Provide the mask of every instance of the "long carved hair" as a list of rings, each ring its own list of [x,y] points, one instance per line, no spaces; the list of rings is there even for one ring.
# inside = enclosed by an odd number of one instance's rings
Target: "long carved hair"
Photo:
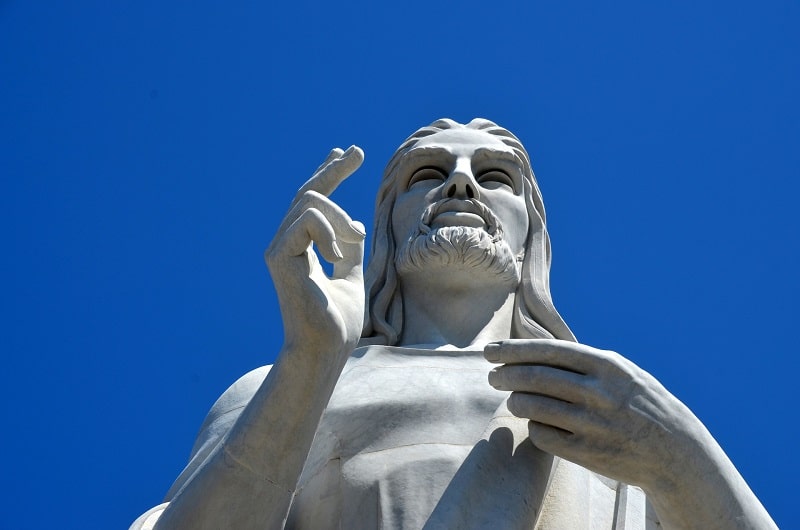
[[[553,305],[549,285],[549,273],[551,258],[550,242],[546,226],[544,205],[531,165],[529,156],[517,137],[507,130],[488,120],[477,118],[465,125],[449,119],[440,119],[418,130],[403,142],[387,164],[377,197],[371,255],[365,279],[367,312],[362,333],[362,343],[396,344],[403,329],[403,302],[395,265],[395,247],[391,221],[394,204],[399,192],[397,174],[399,162],[421,139],[445,130],[463,128],[478,130],[495,136],[515,151],[523,166],[524,195],[529,221],[525,255],[523,260],[520,283],[516,292],[512,325],[512,338],[556,338],[575,341],[574,336]]]

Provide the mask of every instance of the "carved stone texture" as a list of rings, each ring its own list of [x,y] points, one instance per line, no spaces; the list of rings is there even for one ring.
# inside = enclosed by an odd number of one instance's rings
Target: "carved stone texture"
[[[278,295],[286,340],[274,366],[256,369],[232,385],[213,406],[200,431],[189,462],[160,505],[136,520],[132,529],[276,528],[525,529],[775,528],[774,523],[714,439],[692,412],[650,375],[622,355],[578,343],[554,307],[549,290],[550,246],[543,203],[526,150],[510,131],[479,118],[465,125],[443,118],[413,133],[389,160],[379,191],[369,269],[363,274],[364,228],[328,197],[361,164],[364,155],[359,148],[334,149],[298,193],[265,256]],[[333,275],[326,276],[318,257],[333,263]]]

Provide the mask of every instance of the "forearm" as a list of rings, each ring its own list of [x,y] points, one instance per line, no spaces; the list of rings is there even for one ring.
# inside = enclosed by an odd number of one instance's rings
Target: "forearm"
[[[689,431],[688,451],[676,451],[676,461],[669,466],[671,475],[664,473],[657,483],[644,488],[664,528],[677,530],[696,529],[768,529],[777,527],[763,506],[719,445],[701,423],[694,418],[696,422]]]
[[[288,351],[284,350],[270,373],[231,429],[208,458],[173,498],[156,526],[157,530],[187,528],[281,528],[288,512],[297,482],[306,460],[317,426],[331,395],[343,363],[312,352]],[[344,352],[334,355],[347,360]]]

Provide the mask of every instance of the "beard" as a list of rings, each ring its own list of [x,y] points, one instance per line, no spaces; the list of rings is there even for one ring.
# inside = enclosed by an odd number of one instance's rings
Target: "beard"
[[[434,230],[430,225],[432,220],[440,211],[447,211],[447,203],[453,199],[447,199],[429,206],[425,211],[416,230],[396,252],[395,266],[399,275],[429,272],[433,270],[454,269],[468,270],[493,275],[504,284],[518,285],[520,278],[520,264],[523,255],[516,256],[508,243],[503,237],[502,225],[497,217],[484,204],[472,199],[468,200],[470,213],[474,213],[482,217],[487,228],[479,228],[467,226],[444,226]]]

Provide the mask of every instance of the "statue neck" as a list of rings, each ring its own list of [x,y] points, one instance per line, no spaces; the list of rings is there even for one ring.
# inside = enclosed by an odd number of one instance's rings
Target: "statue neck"
[[[482,285],[473,278],[460,278],[447,270],[440,276],[429,274],[400,278],[400,287],[403,298],[403,329],[398,345],[405,346],[420,344],[441,346],[450,345],[460,348],[471,346],[482,346],[489,342],[510,338],[515,296],[514,286],[489,283]]]

